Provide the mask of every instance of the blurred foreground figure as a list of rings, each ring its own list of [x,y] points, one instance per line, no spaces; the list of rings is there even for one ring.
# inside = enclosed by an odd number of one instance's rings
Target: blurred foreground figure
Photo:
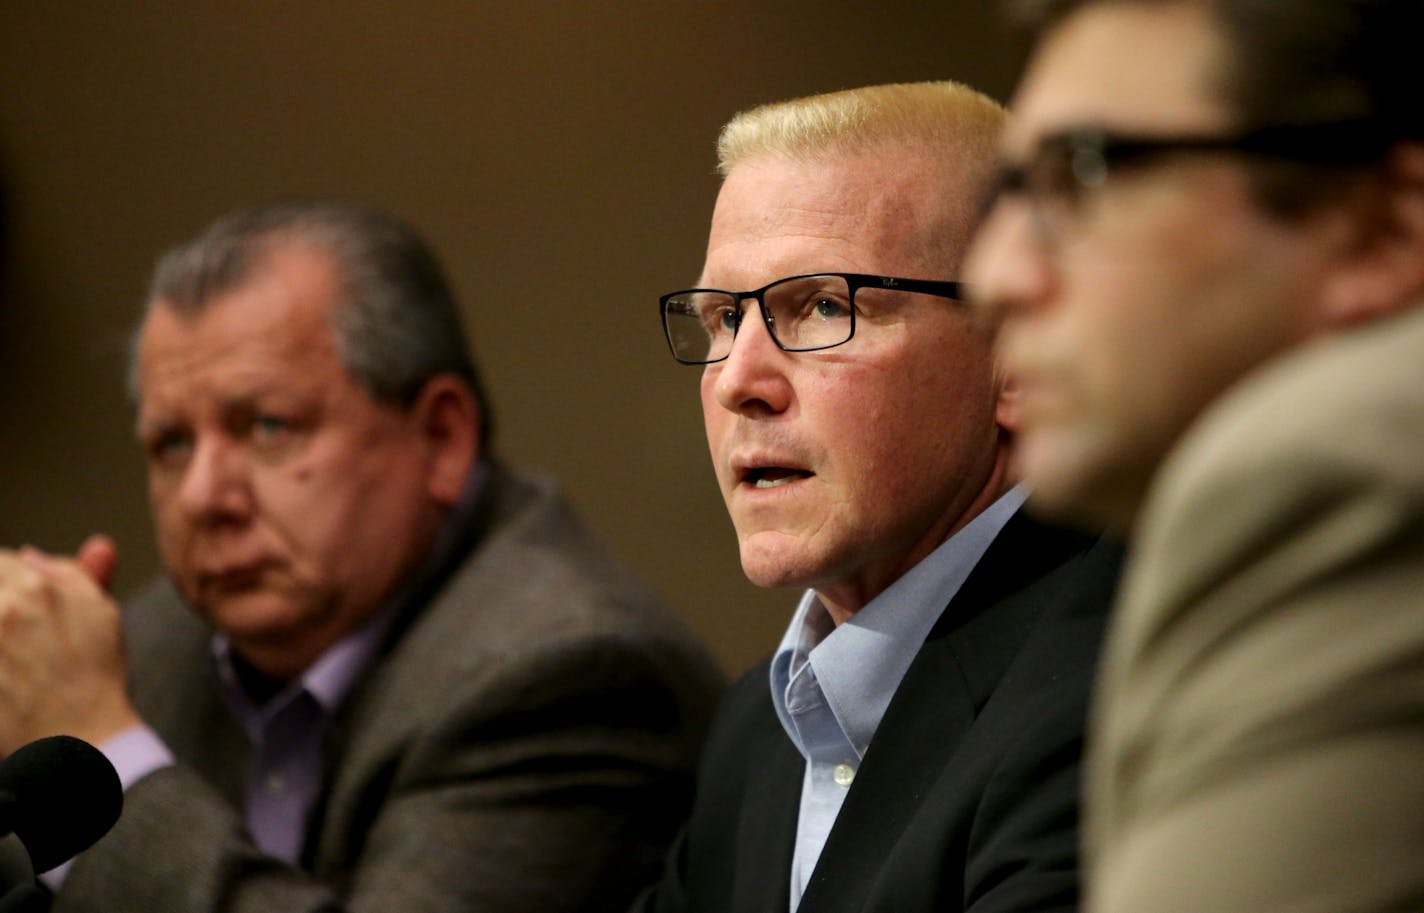
[[[649,594],[596,546],[549,480],[517,473],[491,457],[489,413],[447,284],[431,252],[406,226],[355,205],[282,204],[233,215],[160,260],[133,356],[132,381],[158,547],[169,577],[122,612],[102,590],[117,556],[107,539],[91,539],[74,562],[27,552],[0,555],[0,751],[53,731],[71,733],[103,747],[127,786],[119,824],[62,877],[55,910],[185,913],[332,910],[513,913],[621,909],[653,874],[690,801],[693,764],[718,683],[711,661]]]
[[[1120,554],[1113,545],[1029,519],[1008,471],[1014,419],[993,361],[992,332],[961,300],[959,259],[981,201],[1003,115],[997,103],[957,83],[878,86],[772,105],[740,115],[724,128],[719,145],[723,176],[699,287],[663,296],[662,314],[673,356],[702,368],[702,405],[713,466],[737,533],[743,570],[754,583],[804,591],[775,657],[746,674],[722,703],[703,757],[694,815],[646,911],[835,911],[1033,913],[1076,910],[1079,762],[1088,691]]]
[[[1112,628],[1094,726],[1089,779],[1090,906],[1099,913],[1424,910],[1424,578],[1424,343],[1424,119],[1416,72],[1424,6],[1416,0],[1089,1],[1046,4],[1030,14],[1039,34],[1004,148],[1008,166],[967,271],[987,307],[1003,317],[1002,353],[1023,407],[1019,463],[1041,508],[1130,531],[1132,559]]]

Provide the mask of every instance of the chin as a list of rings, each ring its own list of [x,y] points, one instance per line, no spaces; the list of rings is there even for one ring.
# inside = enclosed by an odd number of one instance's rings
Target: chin
[[[215,627],[229,634],[235,639],[261,639],[282,637],[299,625],[304,612],[287,599],[275,594],[263,592],[240,594],[224,594],[206,598],[198,606],[199,613]]]
[[[1028,508],[1035,515],[1043,519],[1091,530],[1124,530],[1130,521],[1132,501],[1123,482],[1123,475],[1105,463],[1041,455],[1041,460],[1021,463],[1022,475],[1028,486]]]
[[[803,553],[804,546],[797,538],[778,532],[763,532],[743,538],[740,543],[741,565],[745,576],[754,585],[765,588],[806,588],[815,577],[812,559]]]

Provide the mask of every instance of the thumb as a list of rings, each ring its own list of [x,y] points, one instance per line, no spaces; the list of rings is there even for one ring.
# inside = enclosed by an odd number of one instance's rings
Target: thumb
[[[108,591],[111,586],[118,558],[117,548],[112,539],[102,534],[94,534],[87,538],[76,553],[76,561],[103,590]]]

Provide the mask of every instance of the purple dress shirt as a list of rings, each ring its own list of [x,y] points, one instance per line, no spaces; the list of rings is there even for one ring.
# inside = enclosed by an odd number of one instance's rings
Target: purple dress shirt
[[[225,701],[247,736],[253,751],[245,789],[245,819],[252,838],[265,853],[295,864],[299,860],[309,814],[320,790],[323,767],[322,747],[326,724],[352,690],[379,647],[386,630],[408,600],[416,582],[443,564],[456,546],[455,533],[473,508],[488,467],[479,462],[471,473],[460,500],[443,525],[426,564],[368,623],[329,648],[298,678],[265,701],[254,700],[242,684],[228,640],[222,633],[215,634],[212,645],[215,676]],[[176,763],[172,753],[152,727],[140,724],[98,746],[115,767],[125,790],[148,774]],[[41,877],[53,889],[60,887],[68,870],[68,862]]]

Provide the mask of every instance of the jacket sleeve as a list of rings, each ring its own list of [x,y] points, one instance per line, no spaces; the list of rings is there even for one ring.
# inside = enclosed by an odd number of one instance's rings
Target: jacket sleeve
[[[473,693],[453,699],[432,725],[404,743],[393,744],[344,810],[351,847],[337,859],[316,859],[312,874],[261,855],[244,833],[241,816],[196,773],[180,766],[154,773],[130,788],[123,815],[111,834],[78,860],[54,903],[56,913],[291,913],[341,910],[488,913],[621,910],[658,869],[665,848],[688,806],[701,712],[687,697],[708,684],[674,680],[677,661],[608,637],[563,644],[506,662]],[[450,693],[461,694],[461,682],[449,682]]]

